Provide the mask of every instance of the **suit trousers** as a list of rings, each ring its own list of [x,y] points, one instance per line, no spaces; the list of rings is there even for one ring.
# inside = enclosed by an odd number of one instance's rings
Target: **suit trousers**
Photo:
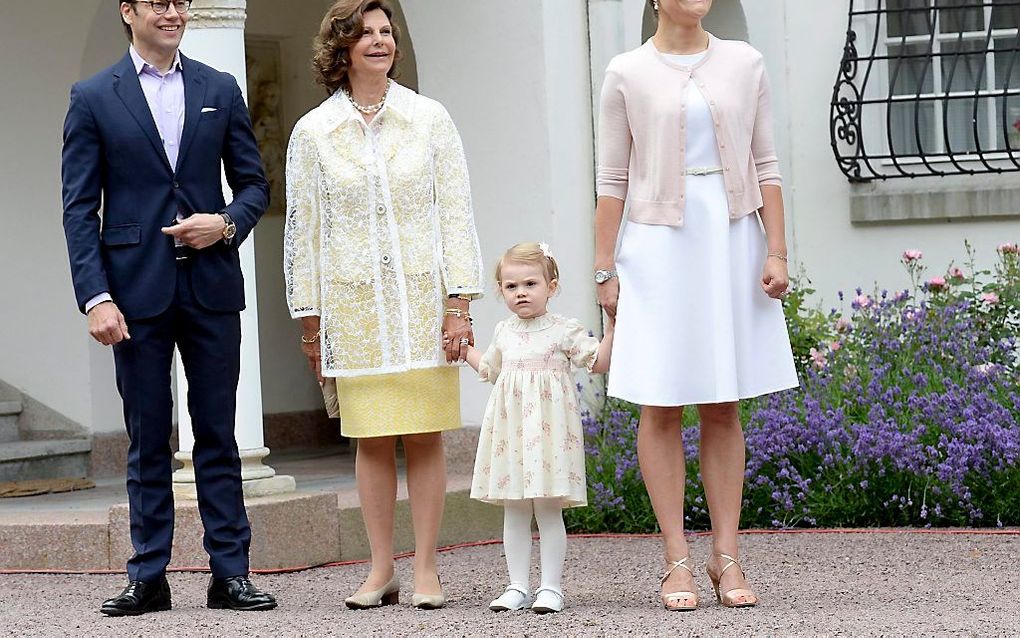
[[[170,560],[174,528],[174,501],[172,491],[172,451],[170,445],[172,418],[171,371],[175,345],[179,350],[188,383],[187,401],[194,434],[193,462],[196,476],[199,511],[204,527],[204,543],[213,577],[222,578],[247,574],[251,534],[242,494],[240,462],[234,431],[237,389],[240,367],[240,318],[238,312],[211,312],[197,303],[191,284],[192,260],[178,261],[175,295],[169,308],[153,318],[127,321],[131,338],[114,346],[117,386],[123,401],[125,423],[130,440],[127,473],[131,539],[135,552],[126,565],[130,579],[150,582],[162,577]]]

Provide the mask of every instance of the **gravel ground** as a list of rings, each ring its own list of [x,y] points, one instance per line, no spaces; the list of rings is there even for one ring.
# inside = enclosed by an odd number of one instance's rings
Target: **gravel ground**
[[[276,594],[282,605],[275,611],[242,613],[204,608],[205,574],[171,573],[174,610],[135,618],[107,618],[96,611],[100,601],[123,587],[124,575],[0,575],[0,634],[23,636],[354,636],[656,636],[660,635],[837,636],[961,635],[1020,636],[1020,576],[1015,568],[1020,558],[1020,534],[995,536],[972,534],[935,535],[908,532],[851,534],[753,534],[741,538],[746,570],[762,601],[756,609],[725,610],[714,601],[703,565],[710,547],[708,538],[695,538],[692,547],[702,607],[691,613],[666,612],[657,605],[658,541],[652,538],[575,538],[570,540],[564,586],[568,605],[562,613],[540,616],[527,612],[490,613],[484,605],[501,591],[505,576],[500,544],[454,549],[440,555],[440,571],[450,604],[437,612],[409,608],[410,591],[402,592],[401,605],[370,611],[347,611],[341,600],[356,588],[367,569],[364,565],[330,567],[289,574],[255,576],[257,584]],[[398,569],[410,583],[410,559],[400,559]]]

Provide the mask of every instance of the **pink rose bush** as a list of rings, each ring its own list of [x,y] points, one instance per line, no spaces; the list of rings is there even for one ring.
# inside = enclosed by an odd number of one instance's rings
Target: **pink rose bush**
[[[928,280],[927,287],[929,290],[936,291],[944,290],[947,286],[947,281],[945,277],[937,276]]]
[[[866,309],[872,305],[872,299],[867,295],[858,293],[852,302],[852,305],[856,308],[862,309]]]
[[[922,251],[914,249],[910,249],[903,252],[901,260],[906,264],[918,261],[922,259],[923,255]]]

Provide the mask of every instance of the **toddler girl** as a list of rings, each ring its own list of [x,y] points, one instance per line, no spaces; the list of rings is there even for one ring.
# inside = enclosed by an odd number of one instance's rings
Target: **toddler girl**
[[[601,343],[576,320],[547,313],[547,304],[558,288],[558,267],[545,244],[521,243],[508,250],[497,265],[496,278],[505,302],[514,315],[497,324],[493,341],[484,353],[472,346],[465,357],[482,379],[495,384],[487,406],[478,446],[471,493],[472,498],[504,506],[504,546],[510,582],[505,592],[489,605],[495,611],[523,609],[528,599],[533,516],[537,520],[540,538],[541,582],[531,609],[537,613],[559,612],[564,605],[561,578],[566,549],[566,534],[562,516],[563,507],[586,506],[585,461],[582,429],[571,367],[585,367],[590,373],[608,371],[614,330],[611,322]]]

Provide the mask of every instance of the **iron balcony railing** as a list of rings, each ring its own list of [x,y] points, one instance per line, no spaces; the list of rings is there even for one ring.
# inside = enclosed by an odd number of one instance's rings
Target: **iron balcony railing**
[[[1014,172],[1020,168],[1020,0],[850,0],[849,24],[838,76],[833,90],[830,113],[830,141],[839,168],[852,181],[909,177]]]

